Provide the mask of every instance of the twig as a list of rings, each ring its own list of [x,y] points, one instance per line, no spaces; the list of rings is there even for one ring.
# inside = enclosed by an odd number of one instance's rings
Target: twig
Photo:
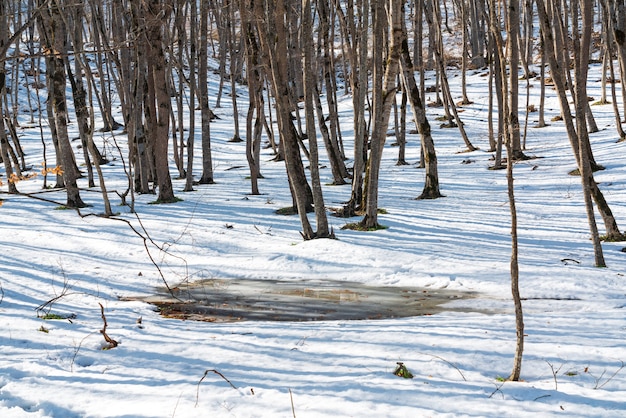
[[[186,262],[182,257],[176,257],[160,246],[151,238],[137,212],[133,210],[133,213],[138,221],[142,231],[145,233],[143,234],[132,225],[131,222],[125,219],[114,216],[107,216],[106,218],[126,223],[129,228],[138,236],[143,240],[145,250],[150,260],[157,270],[165,286],[172,297],[178,300],[181,300],[173,294],[174,292],[167,282],[161,269],[152,255],[149,248],[148,243],[152,244],[161,251],[169,255],[180,259]],[[65,206],[62,203],[35,195],[30,193],[18,193],[18,195],[29,198],[61,206]],[[79,208],[71,208],[67,208],[73,210],[77,213],[79,217],[84,218],[95,216],[98,217],[103,217],[95,213],[83,214]],[[0,194],[5,194],[4,192],[0,191]]]
[[[37,313],[37,317],[44,317],[50,313],[53,304],[65,296],[70,295],[75,293],[68,293],[71,287],[68,283],[68,279],[63,267],[62,263],[58,263],[61,269],[61,273],[63,277],[63,287],[60,294],[56,294],[56,290],[54,286],[54,278],[52,281],[53,291],[56,296],[43,303],[36,308],[35,309]],[[42,313],[46,307],[48,308],[46,313],[40,316],[40,313]]]
[[[128,220],[120,218],[114,217],[109,217],[109,219],[114,219],[126,223],[133,232],[143,240],[144,247],[148,256],[150,260],[157,270],[162,280],[170,295],[177,300],[181,300],[174,295],[174,291],[169,285],[160,267],[155,260],[152,255],[149,248],[148,243],[150,243],[163,252],[168,253],[151,238],[143,224],[139,216],[135,210],[134,214],[140,225],[142,230],[146,234],[144,235],[133,226]]]
[[[289,392],[290,396],[291,404],[293,418],[296,418],[295,410],[291,388],[289,388]]]
[[[106,330],[107,326],[108,326],[105,314],[104,313],[104,309],[103,304],[99,303],[101,310],[101,315],[103,322],[103,329],[99,331],[103,336],[105,340],[108,344],[109,345],[105,347],[102,349],[106,350],[114,348],[118,346],[118,342],[107,335]]]
[[[504,380],[503,379],[502,384],[498,385],[496,383],[496,389],[489,395],[489,399],[490,399],[498,392],[500,392],[501,393],[503,398],[504,398],[504,395],[502,391],[500,390],[503,385],[508,381]]]
[[[452,367],[458,371],[464,381],[468,381],[467,380],[462,372],[456,365],[449,361],[444,358],[437,355],[426,353],[421,353],[419,354],[427,355],[440,360],[444,362]]]
[[[75,349],[70,366],[70,371],[73,372],[73,366],[75,362],[75,360],[81,348],[84,341],[94,333],[90,333],[82,339],[81,340],[78,345]]]
[[[620,371],[626,367],[626,363],[623,361],[621,361],[621,366],[608,378],[601,384],[599,384],[601,380],[605,373],[605,370],[600,377],[596,379],[596,385],[593,389],[600,389],[602,388],[612,380]]]
[[[210,371],[218,375],[230,385],[233,389],[238,389],[231,383],[232,382],[228,379],[221,373],[217,370],[213,369],[206,369],[202,377],[199,381],[197,385],[197,392],[195,408],[196,407],[198,406],[199,398],[199,389],[200,385]]]
[[[555,391],[559,391],[558,390],[557,374],[563,366],[562,364],[558,369],[555,370],[554,367],[551,363],[546,360],[545,360],[546,362],[549,366],[552,372],[554,381],[555,383]]]
[[[183,392],[181,392],[174,407],[173,413],[172,414],[172,418],[174,418],[175,417],[177,408],[183,395]]]

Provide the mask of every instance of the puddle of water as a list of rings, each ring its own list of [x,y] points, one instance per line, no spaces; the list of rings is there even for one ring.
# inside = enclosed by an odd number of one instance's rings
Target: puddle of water
[[[214,322],[228,322],[249,320],[268,321],[307,321],[381,319],[435,314],[443,311],[460,310],[444,307],[445,303],[455,300],[473,298],[475,294],[444,289],[435,289],[412,287],[368,286],[360,283],[329,280],[295,280],[291,281],[240,279],[221,280],[217,279],[210,279],[191,283],[181,284],[173,289],[173,296],[164,288],[159,288],[154,296],[135,298],[124,298],[128,300],[141,300],[155,305],[163,316],[181,319]]]

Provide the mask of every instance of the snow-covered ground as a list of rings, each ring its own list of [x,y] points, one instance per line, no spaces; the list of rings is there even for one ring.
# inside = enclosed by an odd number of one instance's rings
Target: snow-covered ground
[[[428,108],[438,154],[442,199],[418,202],[425,174],[414,165],[395,166],[397,148],[386,145],[381,175],[380,206],[387,211],[378,220],[389,229],[366,233],[340,229],[353,219],[329,218],[339,239],[302,242],[298,217],[275,215],[274,211],[291,203],[282,163],[270,161],[269,149],[263,151],[261,195],[251,197],[243,143],[227,143],[232,134],[230,101],[215,112],[223,118],[211,124],[217,185],[197,186],[195,192],[182,193],[183,183],[175,179],[176,194],[184,201],[168,205],[148,205],[155,196],[137,195],[137,217],[110,195],[122,221],[94,216],[80,217],[73,210],[58,210],[55,203],[5,193],[0,215],[0,417],[517,417],[521,416],[622,417],[626,415],[626,243],[604,243],[607,268],[595,268],[579,178],[568,175],[575,162],[561,121],[543,129],[528,128],[527,153],[538,158],[515,164],[515,177],[520,239],[520,284],[525,314],[526,338],[521,382],[503,382],[512,369],[515,340],[513,307],[510,295],[510,221],[505,172],[489,170],[492,154],[487,152],[486,78],[481,70],[468,78],[470,98],[475,102],[460,113],[473,144],[483,149],[466,154],[457,129],[439,129],[440,108]],[[148,303],[120,301],[120,297],[148,295],[163,283],[160,271],[169,284],[210,278],[299,279],[334,279],[378,285],[417,286],[477,293],[479,297],[451,303],[468,311],[398,319],[324,322],[253,322],[215,323],[183,321],[161,317]],[[593,107],[601,131],[591,135],[596,159],[607,168],[596,175],[622,229],[626,229],[626,188],[625,143],[617,144],[611,105]],[[25,122],[20,134],[30,164],[37,170],[42,160],[39,131]],[[124,190],[125,184],[120,157],[111,145],[108,156],[117,158],[104,168],[109,190]],[[41,177],[18,183],[19,189],[63,204],[63,191],[41,191]],[[350,196],[350,185],[324,187],[327,207],[338,207]],[[81,214],[101,214],[103,207],[98,190],[83,190],[82,198],[93,205]],[[351,155],[350,99],[341,102],[347,154]],[[408,161],[417,162],[419,136],[409,134]],[[120,344],[106,351],[100,303],[104,307],[108,335]],[[403,362],[415,377],[407,380],[393,374],[397,362]],[[557,102],[549,99],[546,120],[559,113]],[[590,95],[598,97],[597,72],[590,77]],[[538,80],[533,82],[531,102],[538,106]],[[68,319],[41,319],[48,312]],[[329,168],[323,168],[324,183],[331,180]],[[117,139],[123,147],[124,138],[118,130]],[[97,140],[113,141],[108,133]]]

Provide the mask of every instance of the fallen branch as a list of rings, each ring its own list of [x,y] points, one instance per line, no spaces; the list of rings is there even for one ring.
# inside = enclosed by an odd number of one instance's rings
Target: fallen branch
[[[143,224],[141,219],[136,211],[132,212],[139,223],[141,231],[134,227],[129,220],[115,216],[105,216],[92,213],[85,214],[81,212],[80,208],[72,207],[68,207],[68,209],[74,210],[80,218],[99,217],[119,221],[125,223],[136,235],[142,239],[146,252],[151,262],[157,270],[165,286],[172,297],[178,300],[180,300],[174,293],[167,281],[160,267],[150,251],[149,244],[151,244],[159,250],[171,256],[179,259],[186,263],[184,258],[173,255],[158,244],[152,239],[147,230]],[[57,201],[41,197],[33,193],[18,193],[17,195],[57,205],[61,207],[65,206],[63,204]],[[8,193],[0,190],[0,194],[10,194]]]
[[[99,331],[103,336],[108,345],[103,348],[103,350],[108,350],[114,348],[118,346],[118,342],[107,335],[106,330],[107,326],[108,326],[105,314],[104,313],[104,309],[103,304],[99,303],[101,310],[101,316],[103,320],[103,329]]]

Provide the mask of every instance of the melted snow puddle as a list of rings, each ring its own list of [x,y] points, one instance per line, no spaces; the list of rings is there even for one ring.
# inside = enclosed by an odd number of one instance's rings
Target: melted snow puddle
[[[173,287],[171,295],[166,288],[159,288],[154,296],[124,299],[129,300],[140,300],[155,305],[163,316],[181,319],[214,322],[228,322],[249,320],[262,321],[307,321],[381,319],[437,314],[444,311],[476,311],[476,309],[445,307],[446,302],[474,298],[477,294],[452,290],[412,287],[370,286],[354,282],[327,280],[294,280],[290,281],[274,280],[234,279],[225,280],[209,279]]]

